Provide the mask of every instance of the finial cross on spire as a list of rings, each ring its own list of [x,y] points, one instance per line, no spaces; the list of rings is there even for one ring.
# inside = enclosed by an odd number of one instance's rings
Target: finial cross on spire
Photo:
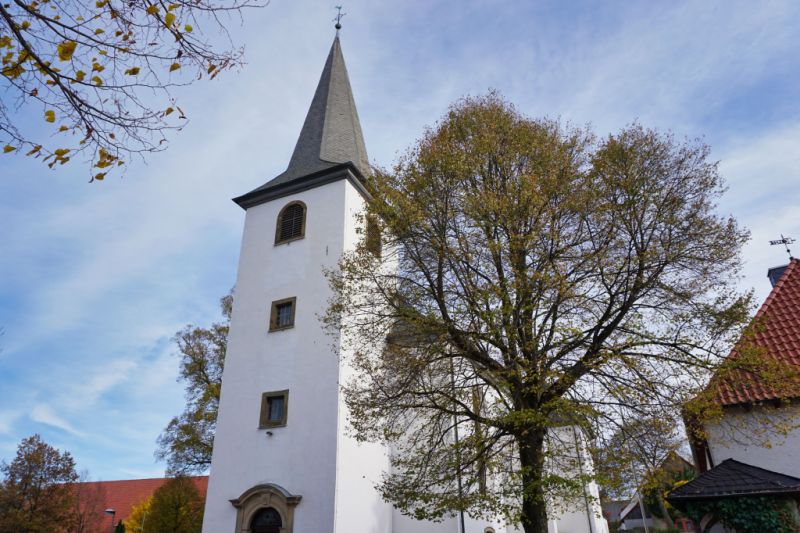
[[[347,14],[342,12],[342,5],[338,5],[334,8],[338,10],[338,12],[336,16],[333,20],[336,24],[335,23],[335,27],[337,31],[341,29],[342,25],[341,24],[341,18]]]
[[[792,253],[789,247],[789,244],[795,243],[795,239],[790,237],[786,237],[781,234],[781,239],[775,240],[770,240],[770,245],[784,245],[788,254],[791,260],[793,258]]]

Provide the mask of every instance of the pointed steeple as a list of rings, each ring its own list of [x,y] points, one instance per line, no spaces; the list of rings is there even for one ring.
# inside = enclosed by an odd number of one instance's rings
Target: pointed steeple
[[[288,166],[284,172],[262,186],[234,200],[245,208],[260,202],[253,202],[256,196],[262,201],[294,191],[301,182],[308,182],[306,178],[351,165],[359,174],[358,179],[368,174],[369,166],[364,140],[337,31],[308,112]]]

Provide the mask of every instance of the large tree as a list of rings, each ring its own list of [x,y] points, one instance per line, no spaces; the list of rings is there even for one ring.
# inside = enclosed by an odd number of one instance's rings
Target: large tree
[[[34,435],[25,439],[19,444],[15,458],[9,463],[0,463],[0,471],[3,477],[0,487],[0,533],[43,533],[73,529],[76,521],[75,500],[73,485],[78,479],[73,458],[68,452],[61,452],[43,441],[39,435]]]
[[[220,306],[223,320],[206,328],[188,325],[174,336],[180,355],[180,380],[185,383],[186,406],[182,413],[172,419],[159,437],[156,457],[167,461],[169,472],[173,474],[202,473],[210,467],[216,423],[233,298],[232,293],[220,299]]]
[[[200,533],[202,525],[204,506],[204,498],[199,492],[192,479],[184,477],[177,477],[169,480],[154,493],[150,501],[146,519],[145,529],[162,533]]]
[[[52,166],[63,164],[79,154],[93,162],[93,179],[102,179],[110,169],[120,165],[131,156],[164,149],[167,130],[181,129],[186,119],[170,90],[202,78],[213,79],[219,72],[242,65],[242,50],[232,43],[224,23],[232,16],[239,16],[244,7],[264,5],[269,0],[176,0],[169,2],[150,0],[62,0],[11,0],[0,4],[0,82],[4,95],[0,106],[0,146],[5,153],[20,152],[40,158]],[[31,113],[41,118],[41,124],[33,128],[29,117]]]
[[[409,515],[435,519],[461,509],[473,515],[501,515],[532,533],[547,532],[548,505],[583,496],[584,476],[553,467],[564,448],[547,444],[556,427],[578,426],[599,435],[640,413],[675,412],[678,406],[704,384],[749,313],[749,296],[736,290],[741,248],[748,235],[734,221],[715,212],[724,185],[707,147],[634,124],[604,139],[549,119],[529,119],[495,94],[462,100],[388,171],[377,170],[370,182],[372,197],[365,216],[383,229],[384,248],[379,258],[366,245],[345,256],[330,277],[334,296],[325,320],[341,339],[354,375],[344,387],[354,433],[361,440],[388,442],[393,446],[392,467],[379,485],[384,497]]]
[[[82,471],[77,482],[73,484],[73,503],[74,521],[69,533],[92,533],[105,528],[106,516],[104,512],[107,499],[107,494],[102,484],[90,482],[88,471]]]

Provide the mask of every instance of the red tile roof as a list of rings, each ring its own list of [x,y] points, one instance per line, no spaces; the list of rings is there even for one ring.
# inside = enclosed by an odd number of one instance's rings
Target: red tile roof
[[[756,346],[765,349],[765,355],[780,363],[791,365],[800,371],[800,260],[792,259],[756,315],[758,326],[753,341]],[[737,376],[735,383],[721,381],[717,385],[717,397],[722,405],[735,405],[800,396],[800,380],[796,381],[797,390],[775,390],[765,385],[758,377],[748,373],[743,373]],[[735,347],[730,357],[737,357]]]
[[[98,489],[103,496],[102,509],[113,508],[115,512],[114,519],[115,523],[126,519],[130,516],[132,508],[141,503],[149,497],[170,478],[154,478],[150,479],[126,480],[87,482],[81,484],[87,489]],[[193,480],[202,497],[206,497],[208,482],[208,476],[195,476],[188,478]]]

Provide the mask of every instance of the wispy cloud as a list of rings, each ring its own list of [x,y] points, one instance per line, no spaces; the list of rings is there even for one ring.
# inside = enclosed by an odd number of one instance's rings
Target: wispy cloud
[[[43,404],[39,404],[34,406],[30,414],[31,420],[43,424],[59,429],[78,437],[84,437],[84,433],[77,430],[63,417],[55,413],[48,405]]]

